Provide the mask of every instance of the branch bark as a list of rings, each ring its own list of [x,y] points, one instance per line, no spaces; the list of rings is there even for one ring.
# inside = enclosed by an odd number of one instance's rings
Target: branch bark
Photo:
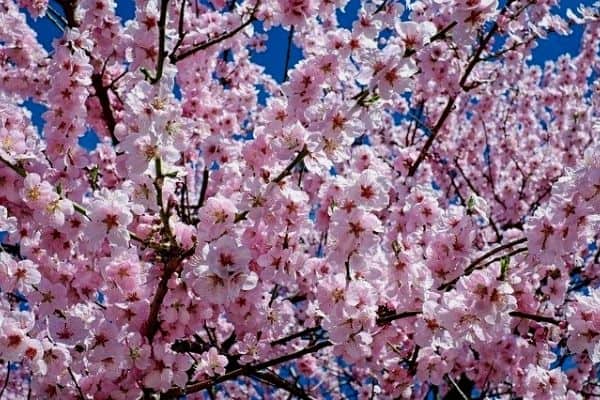
[[[462,276],[467,276],[477,269],[478,265],[485,260],[490,257],[504,250],[527,241],[527,238],[520,238],[504,244],[494,248],[490,250],[470,263],[462,275],[452,280],[441,285],[438,290],[442,291],[451,289]]]
[[[195,393],[212,387],[217,384],[243,376],[250,376],[258,371],[289,361],[299,358],[307,354],[315,353],[320,350],[333,345],[330,341],[326,340],[310,346],[298,351],[264,362],[253,365],[243,366],[237,369],[222,375],[202,381],[191,384],[184,388],[174,388],[169,390],[162,395],[160,399],[171,399],[188,394]]]

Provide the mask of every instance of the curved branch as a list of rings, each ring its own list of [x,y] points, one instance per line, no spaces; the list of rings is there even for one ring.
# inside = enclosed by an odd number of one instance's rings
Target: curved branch
[[[225,40],[234,36],[256,20],[255,15],[259,5],[258,1],[251,13],[250,17],[236,28],[213,39],[208,40],[185,51],[184,51],[177,55],[171,53],[170,62],[174,64],[200,51],[208,48]]]
[[[7,362],[6,370],[6,375],[5,380],[1,389],[0,390],[0,399],[1,399],[8,385],[10,378],[11,366],[11,362]]]
[[[560,321],[554,318],[550,317],[533,314],[517,311],[513,311],[508,313],[511,317],[528,319],[531,320],[538,322],[543,322],[548,323],[559,326],[560,325]]]
[[[115,135],[116,120],[113,114],[110,99],[108,95],[107,87],[104,87],[102,81],[102,74],[92,74],[92,83],[101,106],[102,112],[103,117],[106,124],[111,137],[112,144],[115,146],[119,144],[119,141]]]
[[[462,275],[450,281],[445,283],[438,287],[438,290],[447,290],[451,289],[458,280],[463,276],[467,276],[469,275],[478,268],[479,264],[488,258],[504,250],[527,241],[527,238],[520,238],[504,244],[494,248],[490,250],[470,263]],[[523,250],[518,251],[522,252]]]
[[[243,376],[250,376],[258,371],[289,361],[302,357],[302,356],[316,352],[322,349],[334,345],[330,341],[326,340],[292,353],[267,361],[253,365],[243,366],[237,369],[222,375],[202,381],[191,384],[184,388],[173,388],[164,393],[161,398],[166,399],[170,399],[189,394],[198,392],[212,387],[217,384]]]
[[[279,183],[286,177],[291,174],[291,172],[295,166],[301,162],[309,153],[308,149],[305,144],[301,150],[296,156],[277,177],[274,178],[271,182]]]
[[[292,383],[280,377],[274,373],[270,372],[261,372],[257,371],[250,376],[257,379],[264,383],[268,384],[274,387],[286,390],[288,392],[292,395],[304,400],[312,400],[313,398],[306,393],[303,389]]]

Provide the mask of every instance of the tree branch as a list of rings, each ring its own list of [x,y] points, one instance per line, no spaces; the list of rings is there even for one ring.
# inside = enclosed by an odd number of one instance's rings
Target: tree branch
[[[168,5],[169,0],[161,0],[161,4],[160,13],[158,24],[159,36],[159,49],[157,63],[156,75],[153,77],[150,76],[149,72],[144,69],[142,71],[148,80],[153,84],[158,83],[162,77],[164,66],[164,64],[167,54],[165,50],[166,32],[166,21],[167,17]]]
[[[303,336],[313,334],[323,329],[319,326],[308,328],[307,328],[301,331],[297,332],[294,333],[273,341],[271,342],[271,346],[283,345],[292,340]]]
[[[255,14],[259,6],[260,2],[257,2],[254,8],[251,13],[250,17],[236,28],[213,39],[208,40],[185,51],[184,51],[177,55],[171,53],[170,62],[174,64],[202,50],[206,49],[227,39],[232,37],[252,23],[255,19]]]
[[[426,142],[414,164],[413,164],[409,170],[408,176],[411,177],[416,173],[420,164],[421,164],[433,143],[445,121],[448,117],[458,97],[458,93],[450,97],[441,115]],[[499,28],[497,21],[495,21],[485,37],[481,41],[477,49],[471,58],[459,82],[460,87],[466,92],[472,89],[465,84],[472,71],[480,60],[481,53],[483,52]],[[501,16],[505,14],[513,0],[508,0],[507,3],[500,13]]]
[[[313,398],[306,393],[303,389],[271,372],[260,372],[258,371],[251,374],[252,377],[256,378],[262,382],[270,385],[274,387],[284,389],[292,395],[304,400],[312,400]]]
[[[10,379],[11,367],[11,362],[7,362],[6,369],[6,376],[2,387],[0,390],[0,399],[1,399],[8,385]]]
[[[385,325],[395,320],[413,317],[421,314],[423,312],[419,311],[406,311],[408,312],[395,313],[378,317],[376,321],[377,325]]]
[[[527,238],[520,238],[504,244],[494,248],[490,250],[470,263],[462,275],[452,280],[441,285],[438,290],[442,291],[451,289],[458,280],[463,276],[467,276],[477,269],[478,265],[485,260],[490,257],[504,250],[527,241]]]
[[[182,265],[181,260],[185,257],[181,256],[173,256],[170,260],[165,263],[163,272],[150,306],[150,310],[144,327],[145,331],[145,335],[149,342],[152,343],[154,337],[160,328],[159,313],[168,290],[168,282],[173,274],[173,273],[181,271]]]
[[[288,75],[289,65],[291,56],[291,52],[293,41],[292,43],[294,32],[294,26],[292,25],[288,33],[288,38],[286,55],[285,59],[284,70],[283,74],[282,81],[285,82],[288,80]]]
[[[67,369],[70,376],[78,392],[79,396],[81,400],[85,400],[86,398],[78,382],[77,381],[75,376],[70,366],[68,366]]]
[[[295,166],[301,162],[309,153],[308,149],[305,144],[301,150],[296,156],[277,177],[274,178],[271,182],[279,183],[286,177],[291,174],[291,172]]]
[[[116,138],[115,134],[116,120],[113,114],[109,96],[108,95],[108,88],[103,86],[102,78],[101,74],[96,73],[92,75],[92,84],[94,88],[102,109],[103,118],[106,124],[111,137],[112,144],[115,146],[119,144],[119,140]]]
[[[538,322],[542,322],[549,323],[555,325],[560,325],[560,321],[554,318],[550,317],[531,314],[519,311],[511,311],[513,312],[509,312],[509,315],[516,318],[522,318],[532,320]]]
[[[334,344],[327,340],[310,346],[298,351],[264,362],[253,365],[243,366],[237,369],[222,375],[202,381],[191,384],[184,388],[173,388],[164,393],[161,398],[166,399],[170,399],[189,394],[198,392],[212,387],[217,384],[243,376],[250,376],[256,372],[279,364],[287,362],[318,351]]]
[[[0,161],[15,172],[16,173],[22,177],[26,177],[27,172],[26,172],[25,168],[20,165],[12,163],[1,156],[0,157]]]
[[[425,158],[429,150],[442,127],[445,121],[450,114],[455,103],[457,95],[449,99],[441,115],[433,129],[431,129],[431,132],[424,146],[421,150],[416,160],[411,166],[409,170],[408,175],[410,177],[414,176],[420,165]]]

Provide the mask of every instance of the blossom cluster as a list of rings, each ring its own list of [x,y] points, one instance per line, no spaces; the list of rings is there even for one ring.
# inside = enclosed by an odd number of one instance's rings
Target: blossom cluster
[[[579,399],[600,395],[600,145],[600,13],[598,5],[565,10],[553,1],[440,0],[394,1],[241,0],[231,1],[136,0],[135,16],[123,21],[113,0],[33,1],[0,0],[0,386],[0,393],[13,398],[75,399],[202,398],[208,392],[212,398],[420,398],[499,397]],[[539,66],[529,61],[541,38],[572,34],[571,29],[583,30],[580,49]],[[284,75],[272,76],[256,61],[260,52],[275,52],[269,36],[286,31],[288,46],[280,57]],[[25,13],[54,23],[57,35],[49,50],[40,45]],[[27,108],[33,103],[46,107],[39,124]],[[94,149],[82,147],[82,137],[99,139]]]

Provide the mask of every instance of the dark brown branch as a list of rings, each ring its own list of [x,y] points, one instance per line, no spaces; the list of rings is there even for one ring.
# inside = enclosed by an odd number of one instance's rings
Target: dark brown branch
[[[462,275],[452,280],[441,285],[437,290],[447,290],[451,289],[458,280],[463,276],[467,276],[477,269],[478,265],[485,260],[490,257],[504,250],[527,241],[527,238],[520,238],[494,248],[490,250],[470,263]]]
[[[309,153],[307,146],[305,145],[292,161],[279,175],[272,180],[272,182],[279,183],[286,177],[291,174],[291,172],[295,166],[301,162]]]
[[[151,77],[149,73],[144,68],[142,71],[148,80],[153,84],[158,83],[162,77],[164,67],[164,63],[167,55],[168,55],[165,49],[166,33],[166,21],[167,17],[168,5],[169,0],[161,0],[161,4],[160,13],[158,24],[159,38],[159,47],[157,63],[157,68],[154,77]]]
[[[208,40],[185,51],[184,51],[177,55],[171,53],[170,60],[174,64],[198,52],[206,49],[225,40],[234,36],[245,28],[252,23],[255,19],[255,14],[258,8],[259,2],[257,2],[250,16],[246,21],[241,24],[236,28],[213,39]]]
[[[551,317],[543,316],[516,311],[513,311],[508,313],[511,317],[528,319],[533,321],[549,323],[555,325],[560,325],[560,321],[556,319]]]
[[[250,376],[258,371],[296,359],[308,354],[314,353],[322,349],[333,345],[330,341],[326,340],[292,353],[267,361],[253,365],[243,366],[237,369],[222,375],[202,381],[191,384],[184,388],[173,388],[164,393],[160,398],[167,399],[176,398],[183,395],[194,393],[210,388],[217,384],[244,376]]]
[[[459,162],[455,158],[455,164],[462,177],[465,181],[472,192],[474,192],[477,196],[482,197],[479,192],[474,186],[471,181],[467,176],[463,169],[460,166]],[[499,230],[493,218],[491,210],[490,209],[490,214],[485,216],[489,219],[490,225],[494,231],[496,236],[496,242],[500,242],[502,239],[502,235]],[[504,204],[498,197],[495,192],[493,180],[491,177],[491,171],[490,173],[490,177],[487,181],[491,181],[492,191],[494,192],[494,196],[499,203]],[[486,136],[486,144],[487,142],[487,134]]]
[[[380,317],[378,317],[376,321],[377,325],[385,325],[395,320],[413,317],[421,314],[423,312],[419,311],[406,311],[408,312],[395,313],[387,315]]]
[[[77,381],[75,376],[70,366],[68,367],[67,368],[68,372],[78,392],[79,396],[81,400],[85,400],[86,398],[78,382]]]
[[[8,385],[10,379],[11,367],[11,362],[7,362],[6,369],[6,375],[3,386],[2,387],[0,391],[0,399],[1,399]]]
[[[501,256],[495,258],[486,263],[479,266],[475,269],[481,269],[501,260],[506,257],[510,258],[511,257],[518,254],[526,252],[529,249],[526,247],[522,247],[514,250]]]
[[[20,165],[16,164],[14,164],[0,156],[0,162],[4,163],[5,165],[11,169],[16,173],[22,177],[26,177],[26,172],[25,168]]]
[[[288,38],[286,55],[283,74],[282,81],[285,82],[288,80],[288,73],[292,47],[293,43],[294,27],[292,24],[288,33]]]
[[[187,0],[182,0],[180,11],[178,26],[178,39],[173,48],[169,56],[170,61],[175,54],[183,43],[184,40],[187,34],[184,30],[184,23],[185,7]]]
[[[435,126],[431,131],[431,134],[428,138],[417,159],[409,170],[408,176],[414,176],[419,166],[425,158],[429,150],[447,118],[450,114],[458,96],[457,94],[451,97],[450,97],[442,113]],[[459,82],[461,88],[466,92],[473,88],[467,86],[466,82],[472,71],[480,60],[481,61],[480,57],[482,53],[488,45],[490,41],[499,29],[498,21],[495,21],[485,37],[481,40],[477,49],[471,58]],[[500,15],[504,15],[513,0],[509,0],[500,13]]]
[[[148,339],[149,343],[152,343],[154,337],[160,328],[159,313],[164,299],[168,291],[168,282],[175,271],[178,272],[182,267],[181,260],[186,256],[174,256],[165,264],[163,272],[150,306],[149,314],[144,327],[145,331],[145,335]]]
[[[435,140],[445,121],[450,114],[454,106],[456,100],[456,96],[449,98],[449,99],[441,115],[433,129],[432,128],[428,138],[424,146],[421,150],[416,160],[411,166],[409,170],[408,175],[410,177],[414,176],[420,165],[425,158],[430,148]]]
[[[457,21],[453,21],[446,26],[446,27],[439,31],[437,33],[430,37],[429,41],[430,43],[444,38],[447,33],[453,28],[457,25]]]
[[[201,208],[203,205],[205,200],[207,189],[209,177],[209,172],[208,168],[204,167],[201,188],[199,197],[197,205],[193,208],[197,209]]]
[[[115,135],[116,120],[113,114],[109,96],[108,95],[108,88],[103,86],[102,78],[102,74],[92,74],[92,84],[101,106],[103,118],[110,134],[113,146],[119,145],[119,141]]]
[[[307,328],[301,331],[297,332],[294,333],[273,341],[271,342],[271,346],[283,345],[294,339],[299,338],[303,336],[315,333],[323,329],[319,326],[308,328]]]
[[[387,7],[388,3],[389,0],[384,0],[375,10],[373,13],[373,15],[375,15],[381,12]]]
[[[437,33],[430,37],[429,42],[430,43],[445,38],[445,36],[451,29],[457,25],[457,21],[453,21],[441,30],[437,32]],[[403,57],[409,57],[416,53],[416,50],[412,48],[406,48],[405,53],[404,52]]]
[[[258,379],[262,382],[270,385],[277,388],[284,389],[292,395],[304,400],[310,400],[314,397],[309,396],[303,389],[271,372],[259,372],[257,371],[250,376]]]
[[[77,4],[77,0],[57,0],[58,4],[62,7],[65,14],[65,18],[67,22],[68,27],[71,28],[78,27],[79,23],[75,17],[75,11]]]

